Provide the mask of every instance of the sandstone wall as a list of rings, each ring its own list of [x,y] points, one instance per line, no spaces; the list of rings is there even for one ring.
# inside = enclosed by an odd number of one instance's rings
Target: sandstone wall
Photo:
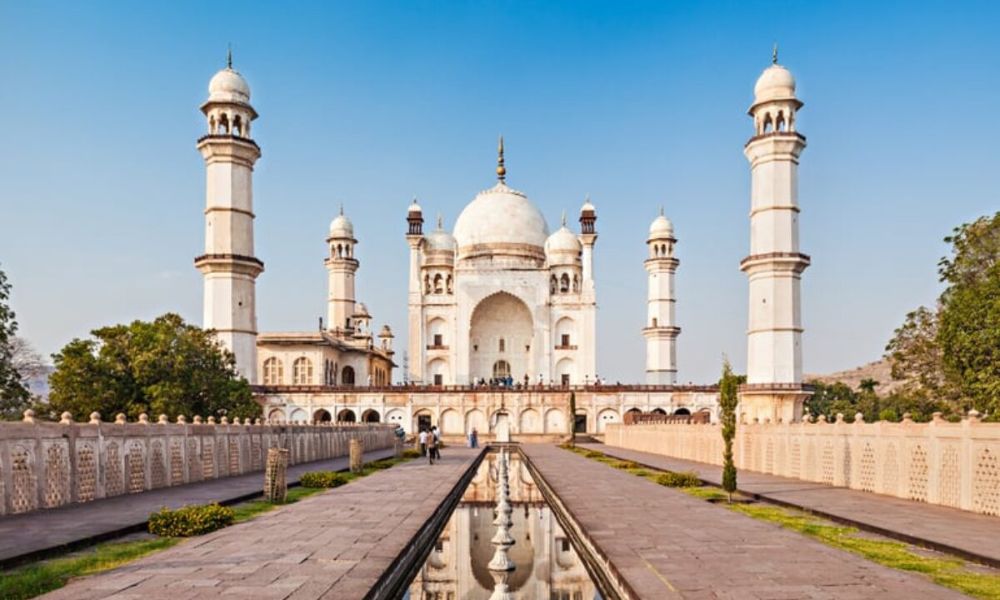
[[[738,424],[734,448],[736,464],[739,468],[953,507],[1000,517],[1000,423],[981,423],[974,412],[960,423],[949,423],[937,416],[931,423],[891,422],[865,423],[859,419],[850,424],[839,420],[835,423],[820,422]],[[656,424],[610,425],[606,430],[605,443],[614,446],[718,465],[722,462],[722,440],[719,425]]]
[[[65,417],[60,423],[34,421],[29,414],[23,422],[0,422],[0,515],[13,514],[188,483],[243,474],[263,470],[267,450],[272,447],[288,448],[290,464],[347,456],[349,439],[360,438],[367,450],[393,447],[394,435],[391,426],[364,424],[287,425],[238,423],[184,423],[150,422],[126,423],[122,415],[116,423],[104,423],[95,418],[89,423],[74,423]]]

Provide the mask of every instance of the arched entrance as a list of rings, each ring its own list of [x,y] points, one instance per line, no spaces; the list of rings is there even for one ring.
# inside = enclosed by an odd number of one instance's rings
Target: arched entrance
[[[347,386],[353,386],[355,383],[355,372],[352,366],[345,366],[342,371],[341,378],[341,384]]]
[[[380,423],[380,415],[376,410],[372,409],[367,409],[362,414],[362,421],[366,423]]]
[[[345,422],[352,423],[356,422],[356,416],[353,410],[347,409],[343,409],[338,413],[337,418],[337,422]]]
[[[320,409],[314,412],[313,417],[314,422],[328,422],[332,421],[332,417],[330,413],[324,409]]]
[[[651,411],[652,414],[662,415],[666,415],[667,413],[666,411],[660,408],[656,408]]]
[[[512,376],[518,382],[530,373],[533,331],[533,320],[528,306],[518,298],[506,292],[498,292],[482,300],[473,311],[470,323],[469,365],[471,377],[475,379]]]
[[[685,408],[681,407],[683,408],[679,408],[674,411],[674,415],[690,415],[691,413],[689,409]]]

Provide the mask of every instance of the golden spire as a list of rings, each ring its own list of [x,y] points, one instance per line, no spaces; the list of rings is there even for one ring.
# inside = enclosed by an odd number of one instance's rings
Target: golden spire
[[[498,165],[496,171],[498,179],[501,183],[505,183],[506,170],[504,164],[504,147],[503,136],[500,134],[498,148]]]

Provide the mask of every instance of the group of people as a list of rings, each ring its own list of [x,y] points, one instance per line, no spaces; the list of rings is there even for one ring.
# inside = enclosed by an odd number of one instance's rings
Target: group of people
[[[418,435],[418,439],[420,447],[421,455],[429,458],[429,464],[433,465],[435,460],[440,460],[441,457],[440,452],[440,432],[436,425],[429,430],[425,429],[421,429]]]

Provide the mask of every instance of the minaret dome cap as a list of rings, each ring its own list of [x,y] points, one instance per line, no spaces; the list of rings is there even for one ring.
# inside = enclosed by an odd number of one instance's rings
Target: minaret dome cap
[[[250,100],[250,89],[248,84],[241,74],[230,67],[226,67],[215,74],[209,82],[209,102],[219,102],[248,104]]]
[[[329,232],[331,238],[336,237],[352,238],[354,233],[352,223],[342,212],[331,221]]]
[[[783,66],[775,63],[765,69],[754,86],[755,105],[770,101],[795,100],[796,82],[790,71]]]
[[[651,224],[649,231],[650,238],[672,237],[674,233],[672,222],[661,213]]]

